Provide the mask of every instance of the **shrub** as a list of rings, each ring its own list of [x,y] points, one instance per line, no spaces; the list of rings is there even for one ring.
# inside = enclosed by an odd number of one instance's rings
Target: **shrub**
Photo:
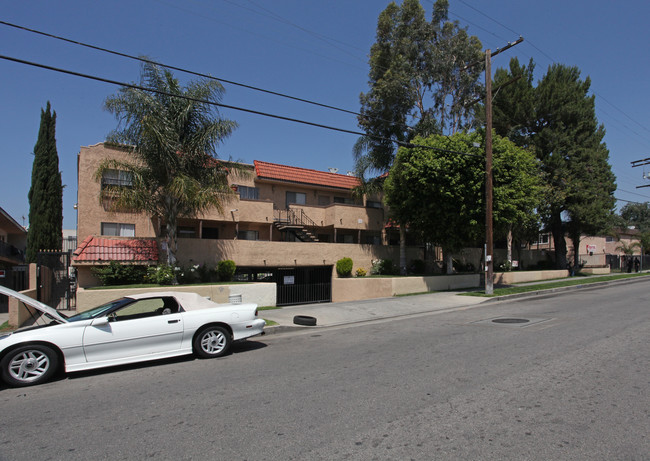
[[[376,273],[379,275],[395,275],[399,272],[397,267],[394,265],[392,260],[388,259],[383,259],[378,261],[376,269]]]
[[[147,271],[146,279],[149,283],[153,283],[161,285],[170,285],[174,282],[175,276],[175,272],[179,272],[181,268],[173,268],[166,264],[162,264],[155,267],[149,267]]]
[[[231,281],[236,270],[236,265],[234,261],[230,260],[224,260],[218,262],[217,267],[217,273],[219,277],[219,280],[224,281]]]
[[[359,277],[364,277],[367,275],[367,271],[363,268],[358,268],[356,271],[356,276]]]
[[[92,273],[101,281],[102,285],[108,286],[111,285],[125,285],[142,283],[145,279],[147,273],[147,269],[145,266],[133,265],[127,265],[121,264],[115,261],[111,261],[108,266],[96,267],[92,268]]]
[[[352,259],[348,257],[344,257],[337,261],[336,266],[336,270],[339,277],[350,277],[353,267],[353,263]]]
[[[411,262],[410,271],[411,273],[421,275],[419,274],[424,274],[426,271],[426,265],[424,261],[420,259],[416,259]]]

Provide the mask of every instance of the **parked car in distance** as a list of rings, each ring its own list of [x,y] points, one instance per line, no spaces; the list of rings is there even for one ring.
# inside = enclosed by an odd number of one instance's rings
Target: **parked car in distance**
[[[130,295],[69,317],[44,304],[16,291],[0,286],[0,293],[18,299],[38,315],[38,325],[25,328],[0,336],[0,377],[10,386],[27,386],[45,382],[60,370],[71,372],[193,354],[200,358],[214,358],[227,354],[233,341],[263,334],[265,321],[258,317],[257,304],[217,304],[195,293],[175,292],[164,292]]]

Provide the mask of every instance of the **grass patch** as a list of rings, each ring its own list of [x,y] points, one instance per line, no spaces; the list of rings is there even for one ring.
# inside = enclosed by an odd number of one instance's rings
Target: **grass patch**
[[[281,307],[275,306],[263,306],[261,307],[257,307],[258,311],[271,310],[281,309]]]
[[[6,332],[15,330],[10,326],[8,320],[0,325],[0,331]]]
[[[271,326],[278,325],[278,323],[271,320],[265,319],[264,319],[266,323],[266,326]]]
[[[492,297],[531,292],[536,291],[563,287],[580,285],[631,278],[643,276],[649,276],[650,274],[640,273],[634,274],[627,274],[604,276],[586,277],[582,277],[578,280],[574,279],[545,283],[541,283],[532,285],[522,285],[503,288],[495,288],[492,295],[487,295],[483,292],[474,291],[460,294],[466,296]]]
[[[437,292],[434,290],[432,291],[427,291],[414,293],[410,293],[400,294],[394,295],[394,297],[401,297],[412,296],[428,294],[435,293]]]

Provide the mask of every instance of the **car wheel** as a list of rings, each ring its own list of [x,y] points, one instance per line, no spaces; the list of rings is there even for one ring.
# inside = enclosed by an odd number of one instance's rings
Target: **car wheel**
[[[201,330],[195,337],[193,343],[193,349],[195,354],[201,358],[212,358],[219,357],[227,353],[232,343],[232,336],[225,328],[218,326],[210,326]]]
[[[17,387],[39,384],[46,381],[55,373],[58,368],[58,357],[56,353],[52,348],[42,345],[30,345],[20,347],[8,353],[1,361],[2,377],[7,384]]]

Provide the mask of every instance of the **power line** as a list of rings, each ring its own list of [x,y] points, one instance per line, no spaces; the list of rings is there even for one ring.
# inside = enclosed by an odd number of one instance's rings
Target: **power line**
[[[170,97],[174,97],[188,100],[200,103],[262,116],[282,120],[306,125],[338,132],[368,137],[382,141],[394,143],[400,146],[412,148],[423,148],[439,152],[480,158],[481,156],[464,152],[450,150],[404,142],[392,139],[346,129],[330,126],[308,121],[259,111],[220,103],[213,101],[189,97],[189,96],[176,94],[132,84],[55,67],[3,55],[0,55],[0,59],[70,75],[110,84],[159,94]]]
[[[189,74],[253,90],[317,106],[359,116],[359,113],[349,110],[340,108],[326,104],[292,96],[282,93],[264,89],[250,85],[241,83],[178,67],[154,61],[143,57],[139,57],[74,40],[22,26],[0,20],[0,24],[47,37],[84,47],[122,57],[159,66]]]

